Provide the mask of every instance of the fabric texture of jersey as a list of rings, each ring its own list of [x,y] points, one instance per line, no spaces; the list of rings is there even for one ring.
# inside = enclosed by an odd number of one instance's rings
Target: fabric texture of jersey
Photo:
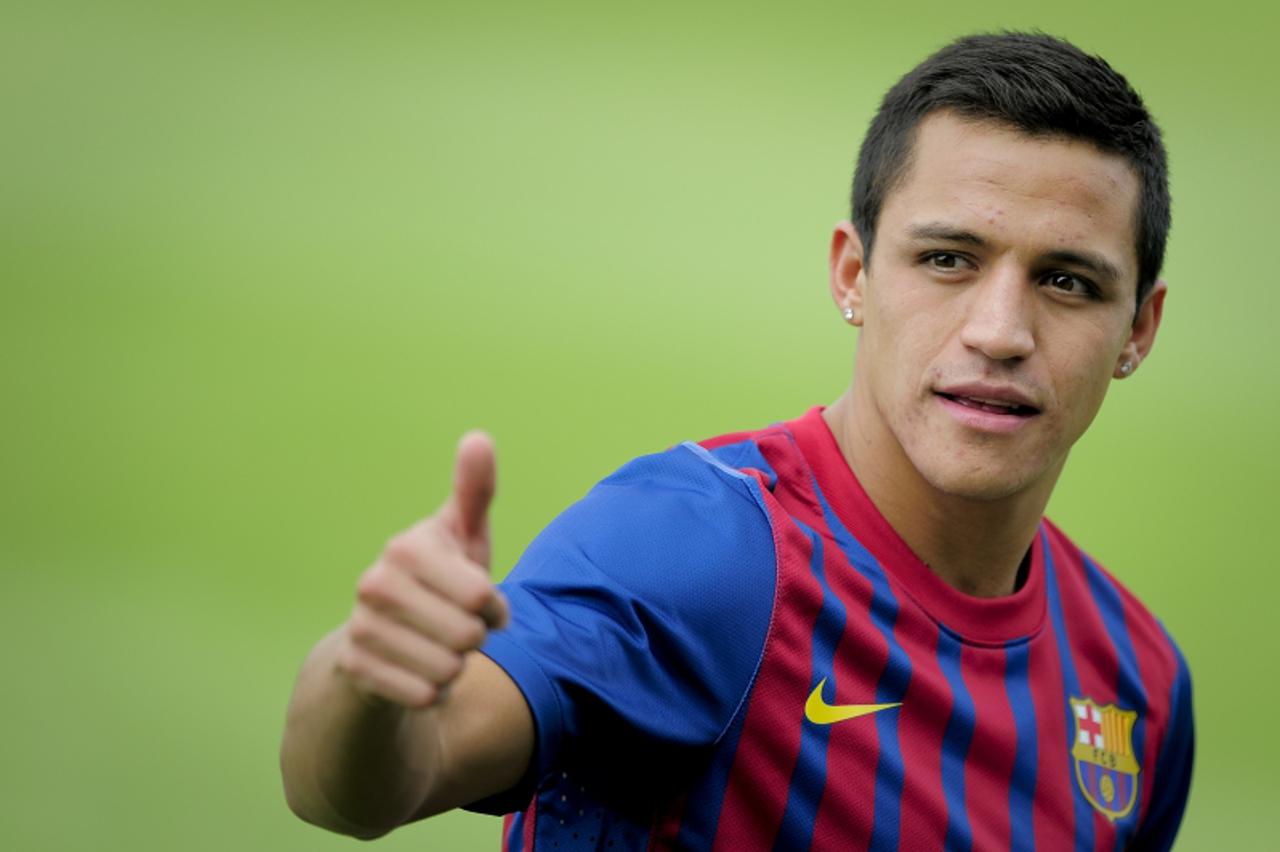
[[[892,529],[863,492],[816,407],[798,420],[638,458],[602,482],[539,535],[501,586],[513,611],[511,626],[492,634],[482,650],[509,673],[528,702],[537,730],[535,755],[521,784],[471,808],[505,814],[503,842],[507,850],[727,849],[938,850],[1161,850],[1170,848],[1188,795],[1193,747],[1190,681],[1184,660],[1162,626],[1135,598],[1046,519],[1036,534],[1022,586],[1010,596],[984,599],[963,595],[936,577]]]

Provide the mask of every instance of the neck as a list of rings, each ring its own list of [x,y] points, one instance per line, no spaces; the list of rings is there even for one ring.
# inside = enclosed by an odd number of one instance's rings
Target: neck
[[[979,499],[943,492],[923,477],[879,419],[858,416],[851,390],[826,409],[823,415],[850,467],[875,506],[916,555],[942,580],[963,593],[980,597],[1006,596],[1016,590],[1020,567],[1032,543],[1056,479],[1057,470],[1043,482],[1003,498]]]

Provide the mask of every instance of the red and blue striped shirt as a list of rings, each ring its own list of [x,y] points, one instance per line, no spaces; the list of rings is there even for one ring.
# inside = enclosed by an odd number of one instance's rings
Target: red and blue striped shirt
[[[483,650],[512,676],[527,700],[538,732],[535,756],[521,785],[473,807],[503,813],[505,850],[643,849],[1064,850],[1169,849],[1188,794],[1193,747],[1190,681],[1185,661],[1159,622],[1122,586],[1046,519],[1033,540],[1024,582],[1012,596],[968,597],[937,578],[894,531],[863,492],[816,407],[797,421],[672,449],[628,463],[553,522],[533,543],[502,586],[512,605],[512,625],[492,635]]]

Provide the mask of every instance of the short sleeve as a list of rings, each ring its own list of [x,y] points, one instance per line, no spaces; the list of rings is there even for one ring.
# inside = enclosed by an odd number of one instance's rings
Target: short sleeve
[[[482,650],[513,678],[530,707],[537,730],[535,755],[524,780],[510,792],[470,806],[477,811],[500,812],[521,808],[539,784],[568,755],[589,755],[598,762],[626,760],[625,753],[712,747],[730,723],[748,691],[763,652],[774,600],[776,565],[772,530],[758,480],[720,464],[698,447],[680,446],[661,454],[639,458],[605,480],[556,519],[533,542],[501,586],[512,606],[510,626],[491,634]]]
[[[1194,728],[1191,681],[1186,661],[1175,645],[1178,667],[1171,695],[1172,710],[1169,725],[1156,760],[1155,771],[1157,775],[1152,786],[1152,800],[1141,827],[1130,848],[1142,852],[1165,852],[1172,847],[1184,813],[1189,794],[1194,758]]]

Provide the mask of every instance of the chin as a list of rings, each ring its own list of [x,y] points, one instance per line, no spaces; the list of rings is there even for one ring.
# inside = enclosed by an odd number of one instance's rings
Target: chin
[[[970,500],[987,502],[1004,500],[1032,488],[1044,472],[1036,471],[1011,470],[1007,463],[1000,460],[991,460],[995,463],[966,466],[958,466],[954,464],[938,463],[917,466],[924,479],[937,491],[956,497]]]

